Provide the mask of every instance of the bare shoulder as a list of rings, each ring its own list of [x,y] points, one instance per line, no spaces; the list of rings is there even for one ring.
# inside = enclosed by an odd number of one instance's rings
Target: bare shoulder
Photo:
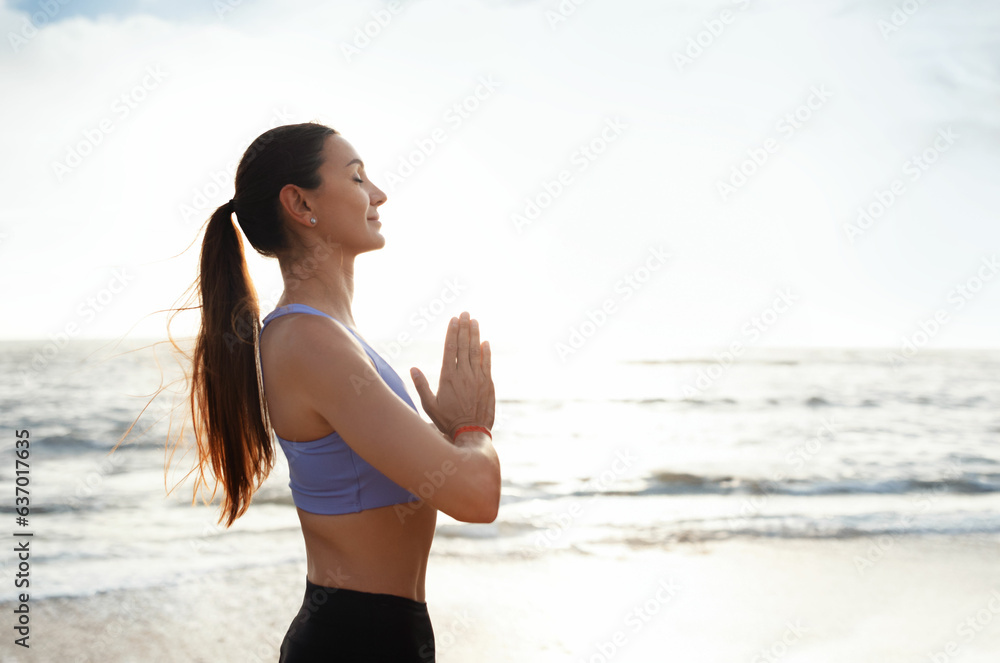
[[[361,344],[342,325],[331,319],[317,315],[300,313],[286,315],[269,323],[266,338],[262,337],[261,343],[262,361],[266,361],[276,372],[302,378],[320,369],[320,365],[347,354],[352,355],[371,364]],[[333,362],[340,365],[344,362]],[[326,369],[332,368],[327,364]]]
[[[333,320],[314,315],[303,315],[272,331],[276,335],[266,341],[275,344],[277,351],[271,357],[284,381],[294,383],[295,399],[304,407],[317,414],[361,457],[399,485],[423,497],[436,508],[460,520],[479,522],[495,516],[495,495],[499,495],[499,482],[486,456],[456,446],[429,424],[378,375],[365,350],[349,331]],[[431,476],[447,476],[448,480],[434,487],[433,495],[421,489]]]
[[[276,338],[278,349],[275,359],[283,365],[281,371],[292,375],[307,394],[320,395],[324,398],[354,394],[357,390],[356,385],[378,377],[373,362],[359,341],[341,324],[331,319],[316,315],[305,314],[294,316],[284,328],[278,330],[281,335]]]

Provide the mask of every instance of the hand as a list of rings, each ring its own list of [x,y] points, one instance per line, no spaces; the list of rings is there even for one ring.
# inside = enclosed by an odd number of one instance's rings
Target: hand
[[[430,389],[427,379],[417,367],[410,368],[411,377],[425,411],[440,431],[453,441],[455,432],[460,426],[470,425],[483,426],[490,430],[493,426],[495,413],[495,393],[491,373],[491,354],[488,341],[480,343],[478,322],[470,317],[468,312],[463,312],[459,317],[451,319],[446,335],[442,367],[436,396]]]

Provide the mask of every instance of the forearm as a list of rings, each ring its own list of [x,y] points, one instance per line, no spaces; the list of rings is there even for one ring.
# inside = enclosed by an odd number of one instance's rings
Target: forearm
[[[466,431],[459,434],[453,443],[462,453],[464,460],[463,469],[473,481],[479,495],[485,504],[484,508],[488,514],[484,522],[491,522],[495,519],[499,506],[501,490],[501,473],[499,459],[490,436],[481,431]]]
[[[495,476],[497,486],[499,486],[500,466],[498,455],[493,445],[491,436],[481,431],[473,430],[464,431],[453,440],[435,428],[442,437],[459,450],[462,462],[459,464],[468,472],[478,472]]]
[[[452,443],[457,447],[464,450],[469,453],[478,453],[496,459],[497,457],[492,444],[492,439],[490,435],[478,430],[468,430],[460,433]]]

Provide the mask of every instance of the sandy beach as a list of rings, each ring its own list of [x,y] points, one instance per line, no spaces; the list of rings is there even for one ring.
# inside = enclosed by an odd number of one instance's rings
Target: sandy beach
[[[549,554],[512,560],[431,555],[426,592],[436,634],[439,661],[668,661],[931,661],[994,662],[1000,645],[1000,540],[996,537],[885,537],[878,539],[820,540],[731,540],[634,549],[622,546]],[[31,652],[13,647],[9,634],[5,637],[3,661],[275,661],[281,638],[301,599],[304,564],[231,571],[201,582],[137,591],[114,591],[87,598],[55,598],[31,604]],[[11,615],[11,604],[3,604],[3,614]]]

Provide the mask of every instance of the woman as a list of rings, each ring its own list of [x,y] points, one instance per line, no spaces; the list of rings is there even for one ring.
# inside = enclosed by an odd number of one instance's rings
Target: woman
[[[351,310],[355,256],[384,247],[377,213],[387,196],[369,180],[356,150],[335,130],[315,123],[280,126],[259,136],[243,155],[236,174],[234,198],[214,212],[205,230],[198,283],[202,301],[202,323],[193,358],[191,403],[203,482],[208,463],[225,491],[222,507],[227,526],[246,511],[254,491],[273,466],[272,428],[289,462],[291,488],[307,551],[306,589],[302,607],[289,626],[280,649],[280,661],[434,661],[434,637],[425,602],[425,572],[438,510],[464,522],[493,522],[498,511],[501,480],[499,462],[490,438],[495,402],[488,342],[480,343],[478,324],[464,312],[448,324],[438,393],[434,395],[421,371],[412,368],[411,376],[431,426],[420,417],[398,376],[357,332]],[[286,286],[277,306],[260,325],[257,303],[232,217],[233,212],[248,241],[260,254],[277,258]]]

